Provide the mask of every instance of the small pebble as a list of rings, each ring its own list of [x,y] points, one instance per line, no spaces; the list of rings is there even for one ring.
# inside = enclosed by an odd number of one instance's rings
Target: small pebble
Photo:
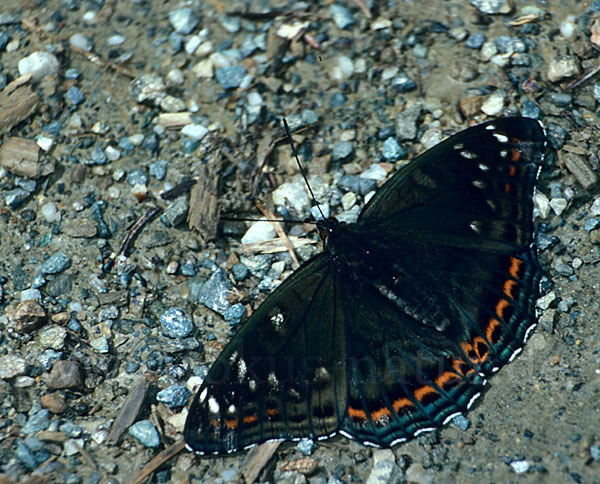
[[[27,363],[26,360],[18,356],[9,354],[0,357],[0,379],[8,380],[26,374]]]
[[[160,446],[160,438],[157,430],[149,420],[141,420],[132,425],[129,429],[128,432],[131,436],[137,439],[140,443],[146,447],[154,448]]]
[[[186,405],[188,401],[192,394],[184,385],[174,384],[157,393],[157,401],[164,403],[167,407],[171,408],[182,407]]]
[[[333,19],[337,27],[342,30],[355,24],[356,22],[350,10],[344,6],[336,3],[330,6],[330,12]]]
[[[49,420],[51,417],[50,411],[46,409],[42,409],[30,416],[26,423],[21,429],[21,433],[28,435],[34,434],[40,431],[48,429],[49,424]]]
[[[232,65],[234,66],[221,67],[216,69],[215,73],[217,80],[225,90],[236,88],[240,86],[246,75],[246,67],[239,65]]]
[[[41,212],[42,216],[46,222],[51,223],[55,223],[61,221],[61,215],[57,208],[55,204],[50,202],[44,204],[41,208]]]
[[[169,21],[175,32],[185,35],[190,34],[199,22],[199,17],[192,8],[180,8],[169,12]]]
[[[81,33],[75,33],[69,38],[69,42],[70,46],[83,51],[91,51],[93,47],[93,43],[88,37]]]
[[[48,410],[54,414],[60,414],[65,412],[67,408],[64,395],[59,392],[54,392],[45,394],[40,397],[40,403],[42,407]]]
[[[85,101],[85,95],[75,86],[71,86],[66,93],[66,98],[68,102],[75,106],[79,105]]]
[[[402,148],[394,137],[389,137],[384,141],[382,149],[382,155],[386,161],[393,163],[407,156],[406,151]]]
[[[55,362],[46,380],[47,387],[51,390],[70,389],[80,388],[83,383],[80,364],[75,361],[60,360]]]
[[[197,140],[201,140],[205,137],[208,132],[207,128],[201,125],[197,124],[190,124],[185,126],[181,129],[181,133],[186,136],[192,139]]]
[[[272,239],[276,237],[276,232],[271,223],[266,221],[258,221],[253,223],[242,238],[241,243],[246,245],[254,243],[261,242]]]
[[[333,146],[332,152],[333,160],[338,161],[344,160],[350,157],[353,152],[353,147],[351,143],[347,141],[340,141]]]
[[[510,465],[517,474],[522,474],[527,472],[531,466],[530,462],[526,460],[518,460],[510,462]]]
[[[246,313],[246,309],[244,305],[240,303],[236,303],[226,310],[224,314],[224,318],[227,323],[231,325],[235,325],[240,323]]]
[[[44,328],[40,331],[39,338],[39,342],[41,347],[45,349],[50,349],[59,350],[63,349],[65,340],[67,334],[66,329],[61,326],[55,325],[51,325]]]
[[[52,75],[57,74],[60,65],[58,59],[51,53],[40,51],[38,51],[33,53],[29,56],[20,60],[18,66],[19,74],[22,76],[31,72],[35,81],[38,81],[45,77]]]
[[[59,273],[71,266],[71,259],[65,254],[61,252],[57,252],[44,262],[39,268],[39,273],[44,274],[55,274]]]
[[[171,338],[185,338],[190,335],[193,329],[193,322],[185,315],[181,309],[175,307],[169,309],[160,316],[160,320],[163,334]]]

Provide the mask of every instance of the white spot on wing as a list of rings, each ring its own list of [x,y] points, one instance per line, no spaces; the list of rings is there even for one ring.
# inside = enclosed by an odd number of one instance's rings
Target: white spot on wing
[[[247,373],[247,366],[244,360],[240,359],[238,362],[237,369],[237,373],[238,379],[241,383],[245,377]]]
[[[489,171],[490,167],[487,165],[483,163],[479,163],[481,164],[478,164],[478,168],[482,171],[485,172]]]
[[[472,221],[469,225],[470,229],[474,232],[478,234],[481,233],[481,225],[479,221]]]
[[[236,406],[232,404],[228,407],[228,413],[230,414],[234,414],[236,411]]]
[[[462,157],[466,159],[477,159],[478,157],[478,155],[472,151],[468,150],[463,150],[459,152]]]
[[[511,362],[522,352],[523,348],[519,348],[513,352],[511,356],[510,356],[508,361]]]
[[[508,141],[508,137],[500,133],[496,132],[492,135],[501,143],[507,143]]]
[[[199,400],[200,403],[203,403],[205,400],[207,396],[208,390],[209,389],[205,388],[200,395]]]
[[[479,189],[485,189],[486,187],[485,183],[483,181],[479,180],[474,180],[472,183],[473,186]]]
[[[479,397],[482,394],[479,392],[475,394],[474,394],[469,401],[467,405],[467,410],[471,408],[471,407],[474,403]]]
[[[220,410],[220,407],[217,401],[214,397],[210,397],[208,401],[209,411],[213,414],[218,414]]]
[[[444,425],[446,424],[453,419],[458,416],[463,414],[460,412],[456,412],[452,414],[451,414],[444,419],[443,424]]]
[[[426,427],[415,431],[414,436],[415,437],[423,433],[430,432],[435,430],[435,427]]]
[[[497,127],[493,124],[491,124],[487,126],[484,128],[487,130],[495,130],[496,128]]]
[[[524,342],[528,341],[528,340],[531,335],[532,331],[536,328],[537,324],[533,323],[535,324],[532,325],[526,330],[524,338]]]

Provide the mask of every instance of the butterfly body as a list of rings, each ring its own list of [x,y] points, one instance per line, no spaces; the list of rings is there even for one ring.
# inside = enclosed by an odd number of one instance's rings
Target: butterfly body
[[[534,306],[541,274],[533,243],[532,196],[547,141],[539,122],[523,118],[506,118],[470,128],[446,140],[402,168],[376,192],[354,223],[342,223],[333,218],[319,221],[318,229],[325,242],[325,250],[305,263],[275,290],[247,321],[215,362],[192,404],[184,433],[188,447],[200,453],[225,454],[272,439],[326,438],[338,432],[366,443],[388,447],[441,425],[470,407],[485,385],[485,378],[517,355],[535,323]]]

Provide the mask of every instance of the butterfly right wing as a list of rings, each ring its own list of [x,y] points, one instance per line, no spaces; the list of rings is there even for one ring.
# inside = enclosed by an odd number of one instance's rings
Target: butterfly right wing
[[[345,340],[337,291],[335,271],[331,262],[331,253],[324,252],[311,259],[281,284],[249,318],[216,360],[195,397],[189,410],[184,432],[185,441],[191,449],[201,454],[220,454],[234,452],[260,442],[276,439],[315,438],[328,436],[336,432],[342,421],[346,404],[346,389],[344,345],[338,343]]]

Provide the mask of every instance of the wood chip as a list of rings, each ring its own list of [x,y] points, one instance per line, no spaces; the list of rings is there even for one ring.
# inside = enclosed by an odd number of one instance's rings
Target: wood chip
[[[191,113],[187,112],[177,112],[173,113],[163,113],[159,114],[158,119],[160,125],[168,129],[176,129],[193,123]]]
[[[169,460],[185,449],[185,442],[181,441],[162,451],[148,463],[133,482],[133,484],[140,484],[146,481],[152,474]]]
[[[34,141],[16,137],[12,137],[5,141],[0,148],[0,165],[10,172],[16,175],[28,178],[36,179],[51,174],[54,170],[54,164],[51,162],[46,163],[40,162],[39,156],[40,148]]]
[[[17,79],[8,85],[0,94],[0,134],[6,134],[15,126],[22,121],[28,118],[37,111],[40,103],[38,94],[33,91],[29,85],[32,75],[28,74]]]
[[[317,463],[315,459],[309,458],[304,458],[293,461],[289,461],[283,464],[279,469],[283,472],[288,471],[292,471],[309,476],[315,472],[317,468]]]
[[[219,177],[216,175],[219,170],[219,165],[217,161],[218,155],[205,163],[201,163],[199,169],[199,175],[196,183],[192,189],[190,195],[190,207],[187,220],[188,226],[191,230],[197,230],[205,243],[215,239],[219,220],[218,193],[218,185]]]
[[[242,466],[241,472],[244,477],[246,484],[252,484],[259,476],[264,467],[266,466],[281,444],[281,440],[274,442],[266,442],[249,450]]]
[[[144,378],[140,378],[128,396],[125,402],[119,411],[119,413],[112,426],[110,432],[106,441],[107,445],[116,445],[124,431],[133,424],[136,420],[145,398],[148,388],[148,381]]]
[[[572,153],[567,152],[559,154],[559,160],[569,170],[584,189],[588,190],[598,182],[598,177],[584,158]]]

